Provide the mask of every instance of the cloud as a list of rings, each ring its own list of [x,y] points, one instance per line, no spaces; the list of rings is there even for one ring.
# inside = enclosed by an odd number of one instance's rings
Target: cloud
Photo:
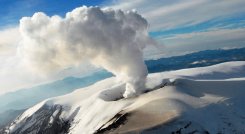
[[[7,55],[9,55],[15,53],[16,49],[16,47],[18,44],[20,40],[20,34],[18,28],[19,27],[15,27],[11,28],[6,28],[0,31],[0,56]]]
[[[113,1],[109,6],[117,9],[128,10],[135,9],[145,18],[146,18],[149,24],[149,30],[153,32],[156,31],[164,31],[168,29],[173,30],[187,27],[194,28],[192,31],[180,30],[179,34],[173,33],[165,33],[156,38],[160,43],[166,46],[156,48],[148,48],[144,49],[144,55],[147,59],[163,57],[174,55],[184,54],[190,52],[208,49],[214,49],[226,47],[244,47],[244,40],[242,36],[245,34],[241,27],[244,23],[241,21],[224,21],[245,13],[245,8],[242,7],[245,3],[243,0],[226,1],[220,0],[215,1],[209,0],[199,0],[195,1],[187,0],[137,0],[133,1],[129,0],[112,0]],[[61,71],[54,72],[45,78],[37,75],[29,71],[30,69],[18,64],[23,59],[17,57],[15,54],[19,40],[20,34],[18,30],[19,26],[0,30],[0,80],[3,84],[0,85],[1,92],[5,92],[19,88],[32,86],[39,83],[61,79],[67,76],[75,75],[77,73],[81,74],[95,69],[90,66],[88,67],[83,67],[78,60],[75,66],[75,61],[71,60],[74,64],[66,64],[66,61],[72,59],[70,56],[62,56],[66,59],[61,59],[57,58],[59,62],[52,65],[55,66],[43,65],[45,64],[40,65],[44,70],[49,71],[58,67]],[[196,23],[201,24],[214,19],[218,25],[212,27],[213,29],[202,29],[203,33],[197,30],[195,33]],[[57,16],[47,17],[48,18],[56,18],[62,22],[66,20],[66,18],[61,18]],[[65,73],[63,71],[59,66],[64,63],[67,67]],[[55,40],[61,38],[55,34],[48,35]],[[45,50],[51,46],[40,46],[38,51]],[[51,54],[47,54],[46,59],[52,59]],[[42,61],[41,57],[36,57],[35,60]],[[108,7],[108,3],[105,3],[104,7]],[[34,56],[30,53],[29,57]],[[53,53],[54,55],[58,55],[57,53]],[[241,23],[238,27],[238,22]],[[64,49],[61,46],[60,49]]]
[[[95,65],[103,68],[113,73],[120,79],[126,83],[126,90],[124,96],[128,97],[141,91],[137,90],[145,87],[144,84],[147,73],[147,69],[143,57],[142,51],[146,45],[153,44],[155,43],[148,35],[148,25],[147,21],[135,12],[130,11],[124,12],[120,10],[106,9],[101,9],[98,7],[87,7],[83,6],[75,9],[73,11],[66,13],[65,19],[58,16],[54,16],[50,17],[43,13],[36,13],[31,17],[25,17],[20,20],[20,29],[22,40],[19,50],[19,54],[23,57],[25,63],[36,72],[47,73],[75,66],[77,66],[87,60]]]
[[[115,2],[111,3],[111,7],[122,9],[126,10],[135,9],[150,22],[150,30],[155,31],[163,29],[165,30],[181,26],[188,26],[193,25],[210,20],[216,18],[221,18],[228,17],[239,14],[244,14],[245,10],[244,6],[245,2],[244,0],[236,0],[228,1],[230,0],[223,1],[225,0],[215,0],[217,1],[209,0],[195,0],[197,1],[189,0],[171,0],[173,1],[165,0],[152,0],[150,1],[146,0],[142,0],[135,2],[131,2],[128,0],[118,0]]]
[[[151,32],[153,37],[158,40],[159,44],[164,44],[164,46],[156,49],[150,48],[145,50],[145,57],[148,59],[163,57],[167,57],[177,55],[185,54],[190,52],[203,50],[210,49],[214,49],[226,47],[240,47],[244,46],[244,40],[242,36],[244,34],[242,28],[244,28],[243,21],[245,10],[243,6],[245,2],[244,0],[235,0],[231,1],[217,0],[216,1],[210,0],[195,0],[197,1],[189,0],[137,0],[136,2],[132,2],[129,0],[113,0],[109,6],[115,8],[125,10],[135,9],[144,17],[148,20],[150,26],[149,29]]]
[[[42,75],[37,75],[37,74],[30,71],[30,68],[28,68],[20,61],[22,61],[21,57],[20,57],[16,55],[13,55],[9,56],[0,56],[0,82],[1,80],[0,89],[0,95],[9,92],[13,92],[20,89],[25,89],[36,86],[42,84],[49,83],[55,81],[60,80],[64,78],[72,76],[75,77],[83,77],[87,75],[90,75],[96,71],[99,71],[99,68],[97,68],[88,63],[84,63],[77,67],[73,67],[63,70],[55,72],[52,73],[44,76]]]
[[[245,41],[244,37],[245,33],[245,28],[238,28],[236,29],[212,29],[202,32],[196,32],[181,34],[172,35],[171,37],[160,37],[156,39],[160,42],[164,42],[165,44],[165,48],[161,50],[159,54],[164,53],[169,56],[174,55],[184,54],[188,52],[198,51],[210,49],[215,49],[227,47],[245,47]]]
[[[55,72],[51,74],[49,74],[45,76],[38,75],[30,71],[30,69],[23,65],[21,57],[20,58],[17,54],[16,56],[17,49],[21,39],[21,36],[19,30],[19,26],[11,26],[13,27],[8,26],[3,28],[4,29],[0,29],[0,83],[1,81],[0,88],[0,94],[2,94],[20,89],[32,87],[36,85],[39,85],[45,83],[54,81],[65,78],[66,77],[72,76],[77,77],[82,77],[90,74],[98,70],[99,69],[86,62],[76,67],[67,68],[67,69]]]

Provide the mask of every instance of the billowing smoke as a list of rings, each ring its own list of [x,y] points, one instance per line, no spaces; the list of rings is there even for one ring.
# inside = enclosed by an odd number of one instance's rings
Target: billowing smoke
[[[113,73],[121,80],[126,83],[126,90],[123,97],[128,97],[140,93],[144,86],[147,73],[147,69],[143,59],[143,55],[142,51],[146,45],[153,44],[154,42],[148,35],[147,29],[148,25],[147,21],[140,15],[133,11],[124,12],[120,10],[106,9],[101,9],[98,7],[84,7],[77,8],[70,12],[68,12],[64,18],[57,16],[52,16],[50,17],[45,14],[40,12],[36,13],[31,17],[23,17],[20,21],[20,29],[22,40],[19,50],[20,54],[24,57],[25,63],[31,66],[32,69],[40,72],[40,69],[44,73],[60,70],[73,66],[77,66],[83,62],[88,61],[95,65],[103,68]]]

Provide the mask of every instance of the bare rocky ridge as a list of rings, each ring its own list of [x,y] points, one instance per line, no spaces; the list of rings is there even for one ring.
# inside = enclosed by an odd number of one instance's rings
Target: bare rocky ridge
[[[31,133],[40,134],[57,134],[68,133],[69,128],[70,126],[69,121],[65,121],[59,118],[60,115],[62,111],[62,106],[58,105],[55,105],[51,107],[45,105],[37,111],[31,116],[26,118],[24,124],[31,124],[31,126],[27,126],[21,127],[17,129],[13,132],[10,133],[15,134],[27,134]],[[9,130],[9,127],[17,123],[15,122],[14,122],[10,124],[10,125],[0,132],[2,134],[11,132]],[[54,120],[52,121],[54,122],[50,122],[50,119]],[[19,118],[15,119],[18,120],[18,119]]]

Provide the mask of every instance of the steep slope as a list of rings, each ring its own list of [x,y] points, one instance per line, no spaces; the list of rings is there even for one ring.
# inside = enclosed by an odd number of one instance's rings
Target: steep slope
[[[0,132],[19,134],[24,133],[70,133],[74,134],[105,133],[187,133],[245,133],[245,107],[243,103],[245,100],[243,96],[245,93],[245,62],[239,62],[229,62],[207,67],[188,69],[151,74],[148,76],[147,80],[145,93],[137,97],[123,100],[122,95],[125,85],[116,80],[114,77],[98,82],[91,86],[77,90],[69,94],[62,96],[48,99],[27,110],[13,122]]]
[[[0,129],[6,126],[6,125],[10,123],[17,117],[26,110],[23,110],[25,109],[21,110],[9,110],[5,112],[1,113],[0,114]]]

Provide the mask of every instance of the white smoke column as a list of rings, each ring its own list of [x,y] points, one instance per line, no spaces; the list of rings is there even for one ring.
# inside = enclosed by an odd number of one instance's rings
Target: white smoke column
[[[24,57],[25,62],[33,69],[39,72],[50,72],[60,70],[81,64],[85,59],[95,65],[103,68],[113,73],[124,82],[126,83],[126,90],[123,97],[129,97],[133,95],[139,94],[144,87],[146,77],[148,73],[143,59],[143,55],[142,51],[146,45],[153,44],[154,42],[148,35],[147,29],[148,25],[147,21],[141,16],[134,11],[124,12],[120,10],[106,9],[101,9],[98,7],[90,7],[82,6],[84,7],[77,8],[70,12],[68,12],[64,18],[57,16],[50,17],[40,12],[36,13],[31,17],[23,17],[20,21],[20,29],[22,40],[19,50],[20,54]]]

